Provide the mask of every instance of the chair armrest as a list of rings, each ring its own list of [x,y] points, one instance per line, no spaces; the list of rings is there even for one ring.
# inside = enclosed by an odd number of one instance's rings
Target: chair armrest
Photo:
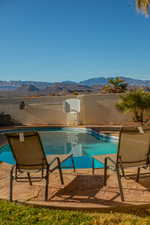
[[[50,167],[55,161],[59,161],[57,160],[60,158],[56,157],[49,163],[48,164]]]
[[[108,157],[106,157],[105,160],[110,160],[113,164],[117,164],[116,163],[112,158]]]

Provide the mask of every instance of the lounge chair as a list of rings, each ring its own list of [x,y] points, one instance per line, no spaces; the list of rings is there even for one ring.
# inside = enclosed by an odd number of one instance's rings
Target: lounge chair
[[[124,201],[123,189],[122,188],[121,177],[126,177],[124,169],[126,168],[133,167],[137,167],[138,169],[137,173],[136,180],[138,183],[140,172],[140,168],[142,167],[147,168],[149,163],[150,142],[150,131],[148,130],[144,130],[144,132],[142,128],[122,128],[120,132],[118,148],[117,154],[105,155],[97,155],[93,156],[93,174],[94,172],[94,159],[98,160],[103,163],[104,163],[104,185],[107,185],[107,169],[109,168],[115,171],[116,171],[117,175],[120,192],[122,202],[123,201]]]
[[[10,173],[10,190],[9,197],[11,202],[13,199],[13,181],[16,180],[17,182],[21,182],[29,181],[29,182],[31,186],[33,181],[41,181],[39,180],[44,179],[46,180],[45,191],[45,201],[49,200],[48,199],[49,173],[54,171],[55,169],[59,169],[60,179],[62,184],[64,184],[61,167],[61,163],[71,157],[72,161],[72,166],[73,167],[75,172],[74,160],[73,162],[72,154],[52,155],[50,155],[46,156],[43,147],[39,134],[36,132],[27,132],[23,133],[19,132],[20,133],[7,133],[6,136],[12,152],[15,159],[16,160],[16,164],[12,166]],[[31,173],[36,173],[34,172],[42,173],[37,176],[35,176],[35,174],[31,177]],[[22,176],[25,172],[26,176]]]

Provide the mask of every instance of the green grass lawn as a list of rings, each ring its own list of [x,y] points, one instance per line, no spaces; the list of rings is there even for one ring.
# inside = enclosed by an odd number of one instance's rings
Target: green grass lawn
[[[150,225],[150,206],[121,208],[107,209],[103,209],[98,212],[75,211],[61,210],[56,210],[40,208],[36,208],[28,206],[20,205],[3,201],[0,201],[0,225]]]

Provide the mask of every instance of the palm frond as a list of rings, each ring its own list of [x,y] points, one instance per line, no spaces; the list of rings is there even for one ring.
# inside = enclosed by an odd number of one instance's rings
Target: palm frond
[[[148,13],[150,5],[150,0],[136,0],[136,5],[138,10],[142,11],[145,15],[148,15]]]

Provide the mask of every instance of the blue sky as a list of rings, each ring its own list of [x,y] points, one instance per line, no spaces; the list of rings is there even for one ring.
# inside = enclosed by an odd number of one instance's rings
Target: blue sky
[[[72,80],[77,81],[95,77],[118,75],[127,76],[135,78],[150,79],[150,18],[146,18],[135,10],[134,0],[110,0],[106,1],[102,0],[0,0],[0,80],[30,80],[53,81]]]

